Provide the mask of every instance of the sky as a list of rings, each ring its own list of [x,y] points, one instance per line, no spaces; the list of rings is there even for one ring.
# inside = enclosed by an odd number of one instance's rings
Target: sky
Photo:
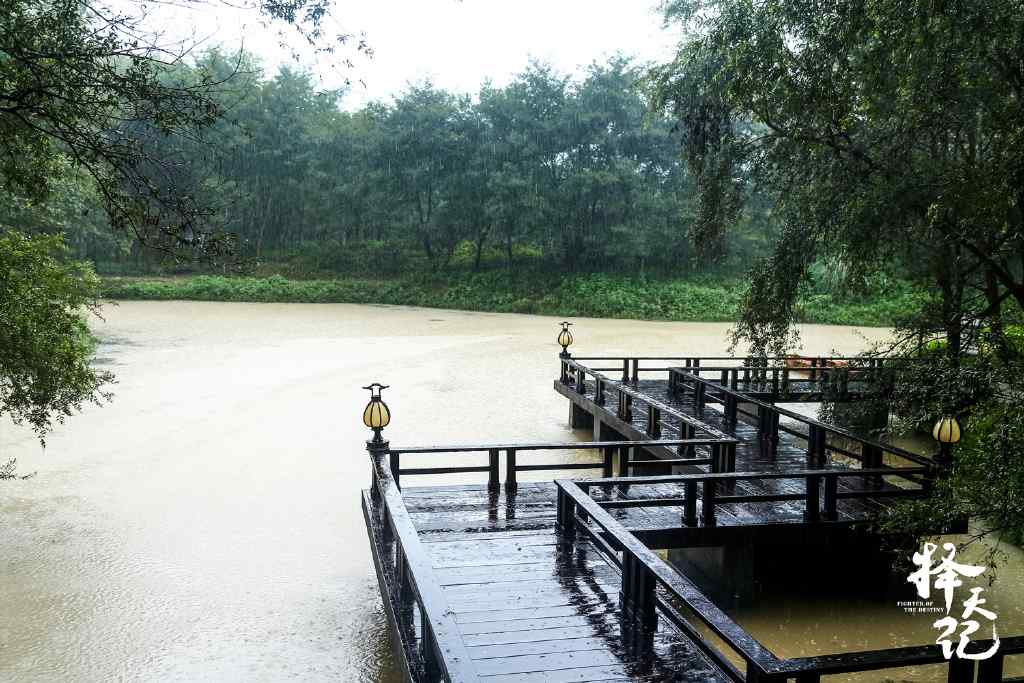
[[[642,61],[670,59],[675,39],[663,27],[656,0],[336,0],[334,14],[326,29],[364,35],[374,53],[371,59],[352,53],[353,67],[347,68],[313,60],[309,52],[302,59],[319,77],[324,88],[336,87],[347,80],[352,84],[343,104],[352,109],[372,100],[386,100],[402,91],[408,82],[429,78],[438,86],[458,92],[475,93],[486,78],[501,87],[526,66],[532,57],[550,62],[562,73],[574,73],[587,64],[621,51]],[[194,32],[204,45],[243,46],[249,51],[261,55],[269,68],[292,61],[288,49],[281,47],[277,31],[263,26],[254,13],[235,11],[223,5],[177,16],[153,14],[149,22],[170,32]],[[288,44],[293,47],[301,43],[293,38]]]

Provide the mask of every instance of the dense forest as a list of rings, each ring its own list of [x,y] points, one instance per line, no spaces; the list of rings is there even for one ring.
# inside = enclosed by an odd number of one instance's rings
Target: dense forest
[[[698,270],[735,270],[773,239],[767,205],[751,202],[746,227],[695,253],[692,236],[705,214],[718,208],[699,204],[682,159],[672,119],[653,112],[643,87],[643,70],[623,56],[590,65],[578,78],[558,73],[545,63],[533,62],[501,88],[485,82],[475,96],[451,93],[426,82],[412,83],[390,103],[371,103],[356,111],[345,110],[345,91],[321,91],[310,73],[285,65],[266,78],[254,56],[213,51],[163,77],[182,83],[215,83],[214,96],[225,114],[200,135],[168,137],[135,130],[155,157],[175,160],[166,177],[208,209],[205,219],[236,239],[242,265],[270,267],[294,275],[399,272],[411,266],[426,269],[536,266],[564,271],[661,271],[681,275]],[[75,253],[96,263],[100,272],[178,272],[198,267],[143,248],[131,231],[113,232],[85,177],[69,177],[43,205],[9,201],[0,212],[0,223],[64,233]]]

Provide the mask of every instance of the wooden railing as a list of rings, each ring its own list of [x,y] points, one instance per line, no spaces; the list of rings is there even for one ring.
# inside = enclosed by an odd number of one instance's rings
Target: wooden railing
[[[885,458],[905,461],[917,466],[929,468],[936,467],[933,460],[902,448],[870,439],[841,428],[752,397],[740,391],[721,385],[679,368],[670,370],[672,377],[670,384],[680,397],[685,398],[688,390],[698,413],[704,408],[705,403],[711,401],[722,404],[725,424],[735,425],[740,414],[753,419],[758,426],[760,438],[772,444],[777,444],[780,431],[807,441],[807,464],[812,467],[824,466],[829,460],[829,455],[834,453],[858,462],[862,468],[871,469],[885,468]],[[921,479],[912,475],[900,475],[911,481],[919,484]],[[757,412],[742,409],[741,405],[752,406]],[[780,418],[787,418],[794,426],[783,424]]]
[[[407,447],[391,447],[386,451],[389,462],[389,472],[397,487],[404,475],[434,475],[468,473],[486,473],[489,488],[497,488],[503,483],[507,486],[517,486],[519,472],[600,469],[604,477],[612,477],[617,454],[619,470],[624,476],[640,469],[673,465],[707,465],[720,468],[725,447],[735,447],[737,441],[730,437],[708,438],[552,443],[518,443]],[[456,466],[401,467],[402,455],[441,455],[487,454],[486,465]],[[586,450],[599,451],[602,459],[589,462],[527,464],[519,462],[518,456],[524,452],[563,451]],[[630,457],[630,451],[656,447],[677,447],[682,454],[694,453],[697,447],[711,448],[709,457],[682,457],[674,459],[642,460]],[[505,456],[504,468],[500,466],[502,452]],[[505,473],[504,483],[501,478],[502,469]]]
[[[638,382],[643,373],[668,371],[671,367],[684,367],[709,371],[736,370],[741,373],[746,370],[748,377],[765,376],[774,371],[781,373],[787,367],[790,373],[805,372],[811,380],[817,381],[828,376],[838,376],[845,370],[857,373],[876,373],[910,362],[911,359],[892,357],[852,356],[779,356],[757,357],[713,356],[574,356],[570,358],[576,362],[599,363],[608,365],[594,365],[591,369],[598,372],[619,372],[623,382]],[[655,367],[641,367],[642,363],[656,363]]]
[[[602,406],[607,405],[609,391],[614,393],[617,418],[632,425],[636,402],[642,403],[646,409],[645,434],[653,439],[661,438],[668,417],[674,417],[678,422],[679,435],[684,439],[692,440],[706,434],[710,440],[715,440],[718,444],[709,444],[708,448],[712,471],[731,471],[735,469],[735,448],[737,441],[729,435],[689,415],[624,384],[613,380],[598,370],[585,366],[573,359],[562,358],[561,363],[562,369],[560,381],[565,385],[571,387],[582,396],[590,395],[595,404]],[[684,448],[692,458],[693,445],[688,445]],[[587,377],[594,378],[589,384]]]
[[[411,680],[424,683],[445,681],[449,683],[478,681],[477,675],[448,602],[434,573],[429,556],[424,549],[382,452],[371,450],[372,482],[368,500],[364,500],[364,510],[374,545],[374,555],[383,584],[385,605],[399,629]]]
[[[605,510],[606,506],[593,499],[586,490],[597,482],[556,480],[558,525],[565,539],[571,543],[581,531],[614,564],[621,569],[620,606],[624,616],[632,621],[638,631],[652,633],[660,615],[678,627],[720,669],[734,681],[749,683],[781,683],[793,679],[800,683],[820,683],[822,676],[844,673],[891,670],[930,664],[946,664],[948,683],[976,683],[993,683],[1001,681],[1005,656],[1024,653],[1024,637],[1003,638],[999,649],[992,658],[978,662],[956,658],[946,661],[938,645],[844,653],[781,660],[722,611],[691,582],[646,546]],[[992,641],[974,641],[971,652],[986,651]],[[684,616],[672,603],[685,606],[696,618],[696,624]],[[726,648],[719,648],[701,629],[709,630]],[[703,477],[743,477],[747,474],[726,474]],[[670,600],[659,598],[659,587]],[[741,660],[742,668],[735,666],[733,659]]]

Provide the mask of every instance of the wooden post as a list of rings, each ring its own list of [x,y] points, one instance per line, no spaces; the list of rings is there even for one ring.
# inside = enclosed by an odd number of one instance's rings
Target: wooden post
[[[437,645],[435,637],[431,629],[425,610],[420,609],[421,623],[421,654],[424,672],[424,681],[440,681],[442,677],[437,652]]]
[[[639,359],[632,359],[632,382],[639,382]]]
[[[1000,683],[1003,679],[1004,655],[1001,651],[997,651],[993,656],[988,659],[978,661],[977,683]]]
[[[585,395],[586,391],[586,375],[585,371],[581,368],[577,368],[577,372],[576,375],[577,379],[576,386],[576,391],[581,394]]]
[[[810,375],[809,379],[813,382],[817,380],[818,374],[817,368],[818,366],[818,358],[811,358],[811,364]]]
[[[499,449],[490,449],[489,452],[488,479],[488,485],[489,489],[496,489],[500,486],[499,459]]]
[[[704,526],[709,527],[716,525],[715,515],[716,481],[712,479],[703,481],[702,519]]]
[[[824,518],[830,521],[835,521],[838,519],[837,506],[837,499],[838,477],[836,474],[825,473],[824,478]]]
[[[949,662],[947,683],[974,683],[975,663],[973,660],[964,659],[954,656]]]
[[[721,444],[717,443],[712,443],[709,447],[711,463],[710,464],[710,469],[712,473],[718,473],[722,471]]]
[[[605,478],[610,478],[614,476],[613,469],[614,447],[607,446],[603,448],[603,455],[602,476]]]
[[[656,439],[661,437],[660,411],[657,407],[649,403],[647,419],[648,417],[647,433],[651,438]]]
[[[603,379],[598,376],[595,380],[595,396],[594,400],[597,405],[604,406],[606,402],[605,395],[605,383]]]
[[[396,487],[400,489],[400,453],[396,452],[389,452],[389,462],[390,468]]]
[[[820,476],[813,475],[806,477],[805,481],[806,487],[806,505],[804,513],[804,520],[811,523],[820,521]]]
[[[569,383],[568,374],[568,366],[567,361],[564,360],[560,361],[561,371],[560,380],[562,384],[566,385]]]
[[[515,489],[517,485],[516,454],[516,450],[510,447],[506,452],[506,480],[505,484],[507,489]]]
[[[629,380],[629,359],[624,357],[623,361],[622,382],[627,383]]]
[[[619,446],[619,470],[621,478],[630,476],[630,460],[631,448],[627,446]]]
[[[656,602],[656,580],[653,572],[634,555],[627,550],[623,555],[620,600],[624,614],[635,622],[645,631],[652,631],[656,626],[657,621]]]
[[[789,391],[790,381],[790,370],[788,365],[784,365],[782,369],[782,395],[788,395]]]
[[[862,446],[862,452],[861,467],[865,469],[874,469],[882,467],[883,461],[883,452],[880,446],[864,443]],[[881,475],[870,475],[867,477],[869,485],[877,487],[882,485],[883,480]]]
[[[736,455],[737,445],[733,443],[722,444],[723,471],[728,472],[736,472]]]
[[[690,527],[694,527],[698,525],[697,508],[697,481],[687,480],[684,484],[684,508],[683,525]]]
[[[727,394],[725,397],[724,416],[726,424],[731,427],[735,427],[737,423],[738,403],[736,396],[732,394]]]
[[[809,468],[820,468],[824,466],[824,454],[825,432],[817,425],[809,424],[807,452],[807,464]]]
[[[575,500],[560,487],[557,487],[557,524],[564,534],[571,538],[575,530],[575,513],[576,509]]]

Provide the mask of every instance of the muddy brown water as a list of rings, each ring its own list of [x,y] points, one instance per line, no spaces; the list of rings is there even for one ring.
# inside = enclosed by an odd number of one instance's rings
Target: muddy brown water
[[[102,340],[98,360],[118,375],[114,403],[72,417],[49,437],[45,451],[28,430],[0,422],[0,460],[17,456],[22,472],[37,472],[30,481],[0,482],[0,681],[160,681],[397,680],[359,505],[359,491],[369,480],[360,415],[368,394],[359,387],[374,380],[392,385],[384,394],[395,416],[387,432],[393,444],[581,439],[566,426],[567,404],[550,387],[557,370],[556,318],[379,306],[150,302],[127,302],[108,307],[94,328]],[[927,642],[935,638],[929,620],[907,617],[892,604],[804,601],[789,595],[737,615],[759,639],[786,656]],[[577,354],[717,355],[725,348],[727,325],[576,319]],[[989,596],[1002,633],[1024,633],[1024,555],[1013,550]],[[802,337],[806,353],[855,353],[884,331],[805,325]]]

